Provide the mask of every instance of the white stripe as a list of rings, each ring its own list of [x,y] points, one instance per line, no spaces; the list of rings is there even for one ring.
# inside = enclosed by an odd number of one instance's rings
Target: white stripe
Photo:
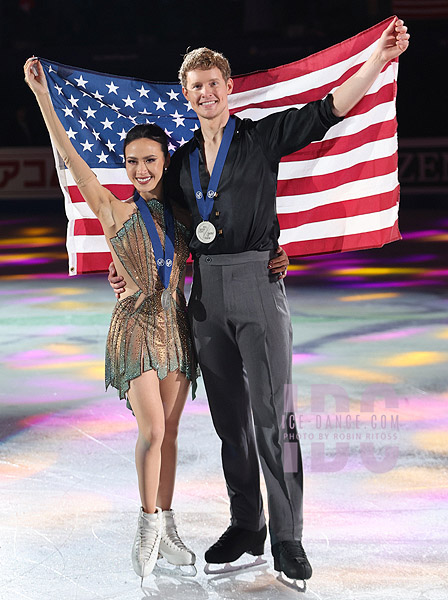
[[[398,176],[396,170],[395,172],[385,175],[347,183],[329,190],[307,194],[299,195],[277,197],[277,214],[283,214],[298,213],[304,211],[310,210],[318,207],[359,198],[359,199],[393,191],[398,186]]]
[[[397,138],[396,136],[389,138],[370,142],[344,153],[326,156],[321,156],[315,159],[302,161],[291,161],[280,163],[279,168],[278,180],[288,180],[296,178],[313,177],[332,174],[341,170],[346,169],[365,162],[383,158],[390,157],[397,151]]]
[[[86,202],[77,202],[75,203],[71,203],[67,208],[67,217],[74,220],[86,218],[91,219],[95,219],[97,218],[91,209]]]
[[[331,83],[337,80],[352,67],[358,64],[364,63],[371,55],[378,42],[378,40],[357,54],[350,57],[344,60],[312,72],[286,81],[273,83],[263,87],[232,94],[229,99],[229,107],[234,108],[255,102],[263,102],[275,100],[291,95],[305,92]]]
[[[77,253],[83,253],[110,252],[105,239],[104,235],[77,235],[74,240],[74,246]]]
[[[102,185],[111,184],[124,184],[131,185],[128,177],[125,168],[108,169],[101,168],[91,169],[95,174]],[[68,169],[66,169],[66,175],[67,185],[72,186],[76,186],[76,183],[72,175]]]
[[[398,215],[398,205],[383,211],[351,217],[311,223],[288,229],[283,229],[280,234],[279,245],[296,242],[330,238],[377,231],[393,226],[397,219]]]
[[[250,118],[254,120],[258,120],[270,114],[283,111],[289,108],[301,108],[306,104],[286,104],[279,107],[255,107],[242,110],[236,111],[236,115],[241,118]],[[396,81],[397,75],[398,63],[391,63],[377,78],[374,83],[365,95],[375,94],[383,87]],[[232,94],[229,98],[229,106],[232,110],[234,108],[231,102],[233,97]],[[253,104],[261,103],[263,100],[254,99]],[[335,88],[334,88],[327,93],[333,92]],[[240,104],[240,106],[245,106],[245,104]]]

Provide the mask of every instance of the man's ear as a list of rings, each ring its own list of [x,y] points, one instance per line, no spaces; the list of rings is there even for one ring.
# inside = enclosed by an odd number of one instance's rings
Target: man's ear
[[[182,93],[187,100],[188,100],[188,91],[183,85],[182,87]]]
[[[234,83],[233,79],[229,77],[226,83],[227,87],[227,92],[229,96],[232,93],[234,85]]]

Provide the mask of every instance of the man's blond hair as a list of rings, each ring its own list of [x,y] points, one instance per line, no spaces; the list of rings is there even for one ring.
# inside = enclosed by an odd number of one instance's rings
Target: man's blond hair
[[[203,70],[208,70],[216,67],[220,70],[225,82],[231,77],[231,71],[229,61],[220,53],[205,47],[200,47],[202,48],[195,49],[185,54],[183,61],[178,74],[182,86],[186,88],[188,72],[198,69]]]

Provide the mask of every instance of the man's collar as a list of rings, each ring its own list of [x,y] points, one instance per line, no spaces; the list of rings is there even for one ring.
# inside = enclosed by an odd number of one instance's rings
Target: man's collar
[[[193,135],[192,142],[194,147],[196,148],[196,147],[200,148],[202,147],[203,139],[201,128],[200,128],[196,130],[195,130]],[[238,129],[241,122],[241,119],[235,115],[231,115],[229,116],[234,116],[236,121],[236,133]]]

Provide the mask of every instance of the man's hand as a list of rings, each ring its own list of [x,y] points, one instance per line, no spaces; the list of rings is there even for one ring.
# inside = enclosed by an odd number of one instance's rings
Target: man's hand
[[[401,19],[394,19],[384,31],[378,43],[377,52],[384,63],[386,63],[396,58],[406,51],[409,45],[409,40],[410,36],[407,32],[407,28]]]
[[[287,273],[287,268],[289,264],[289,260],[288,256],[281,246],[279,246],[276,251],[277,255],[278,256],[274,257],[269,261],[268,266],[272,274],[278,274],[278,279],[280,280],[286,277]]]
[[[123,277],[118,275],[115,266],[113,262],[109,266],[109,271],[108,280],[111,286],[115,293],[116,298],[119,299],[121,294],[125,292],[126,283]]]

